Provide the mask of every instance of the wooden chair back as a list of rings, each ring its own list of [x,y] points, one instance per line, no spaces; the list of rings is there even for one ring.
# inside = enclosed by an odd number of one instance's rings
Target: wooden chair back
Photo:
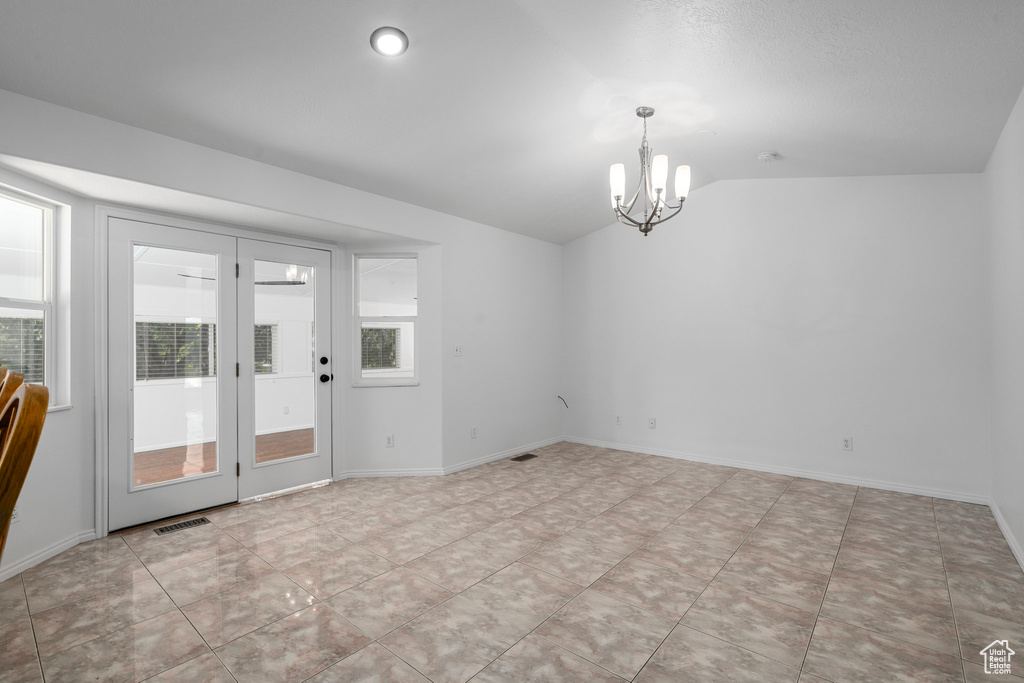
[[[15,505],[24,483],[45,421],[48,405],[48,389],[44,386],[24,384],[24,376],[0,366],[0,559],[4,549]]]

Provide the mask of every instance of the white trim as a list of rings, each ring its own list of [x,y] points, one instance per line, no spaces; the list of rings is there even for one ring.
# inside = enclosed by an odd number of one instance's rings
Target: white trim
[[[109,493],[108,464],[109,425],[108,420],[108,294],[108,256],[107,222],[113,212],[97,205],[95,209],[94,230],[95,260],[94,285],[95,327],[94,392],[95,448],[95,473],[96,486],[94,502],[95,526],[99,538],[106,537],[108,528],[108,497]]]
[[[334,480],[339,481],[349,478],[384,477],[427,476],[442,476],[468,469],[523,453],[527,451],[555,444],[567,440],[560,436],[528,444],[519,446],[496,453],[487,455],[446,468],[378,470],[358,470],[347,472]]]
[[[530,450],[537,449],[567,440],[560,436],[553,438],[544,440],[510,449],[497,453],[480,457],[451,467],[443,468],[443,474],[450,474],[492,462],[524,453]]]
[[[330,242],[268,232],[237,226],[188,218],[183,216],[130,208],[112,204],[96,204],[97,216],[104,219],[104,227],[106,218],[119,218],[132,221],[151,224],[161,227],[174,227],[228,236],[291,246],[306,247],[328,251],[335,244]]]
[[[302,491],[328,486],[333,482],[332,478],[318,481],[288,488],[239,500],[237,504],[244,504],[263,501]]]
[[[64,551],[84,542],[94,540],[100,537],[94,530],[88,530],[70,536],[36,552],[12,565],[4,567],[0,572],[0,582],[4,581],[53,557]]]
[[[342,476],[335,479],[335,481],[339,481],[350,478],[394,477],[421,476],[443,476],[445,473],[443,469],[439,468],[424,469],[406,469],[384,470],[359,470],[347,472]]]
[[[108,301],[108,251],[107,228],[111,217],[168,227],[174,227],[233,237],[322,250],[337,253],[339,246],[334,243],[237,227],[224,224],[189,219],[180,216],[136,209],[117,205],[96,203],[93,227],[95,249],[94,300],[96,314],[94,370],[95,374],[94,415],[95,425],[95,491],[94,506],[96,538],[106,537],[109,524],[108,498],[109,494],[108,469],[108,455],[109,435],[108,412],[109,387],[107,382],[109,343],[107,329],[109,320]],[[334,280],[334,263],[332,259],[332,287]],[[0,168],[0,178],[4,177]]]
[[[638,446],[567,436],[563,439],[569,442],[631,452],[740,468],[745,469],[786,475],[842,484],[887,490],[942,499],[986,505],[990,505],[990,499],[984,496],[901,484],[854,477],[848,477],[795,468],[769,466],[759,463],[708,456],[677,451],[669,451]]]
[[[990,510],[993,514],[1002,533],[1018,563],[1024,572],[1024,550],[1019,539],[1014,535],[1009,525],[995,501],[989,503]]]
[[[317,365],[329,373],[337,375],[337,379],[331,382],[331,400],[332,478],[336,479],[339,472],[343,471],[347,456],[344,429],[340,426],[345,424],[347,391],[343,391],[343,382],[349,380],[345,373],[351,372],[347,352],[347,328],[351,315],[341,307],[341,302],[345,301],[348,283],[342,274],[349,260],[346,249],[338,244],[331,248],[331,345],[328,365]]]

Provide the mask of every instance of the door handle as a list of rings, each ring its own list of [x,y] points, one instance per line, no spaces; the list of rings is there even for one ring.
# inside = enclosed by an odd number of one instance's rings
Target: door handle
[[[325,383],[331,380],[330,376],[326,374],[321,374],[319,378],[322,383]]]
[[[322,356],[319,360],[320,364],[325,365],[328,363],[328,359],[326,356]]]

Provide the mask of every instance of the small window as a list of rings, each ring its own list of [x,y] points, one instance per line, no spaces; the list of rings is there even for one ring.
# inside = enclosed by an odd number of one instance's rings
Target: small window
[[[136,322],[136,381],[190,378],[212,377],[216,375],[216,329],[213,323],[169,322]]]
[[[0,193],[0,364],[25,376],[26,382],[51,386],[51,404],[56,394],[52,389],[53,303],[52,230],[55,208],[19,195]]]
[[[278,324],[259,324],[254,327],[255,374],[275,374],[279,373],[277,362],[279,354]]]
[[[357,346],[359,350],[357,384],[382,385],[415,383],[416,376],[415,357],[415,327],[418,310],[417,281],[417,261],[415,257],[364,256],[356,258],[356,311],[358,336]]]

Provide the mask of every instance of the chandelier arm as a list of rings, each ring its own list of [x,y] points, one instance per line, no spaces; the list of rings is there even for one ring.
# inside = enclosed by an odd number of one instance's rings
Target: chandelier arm
[[[630,215],[620,212],[617,213],[617,219],[624,224],[642,228],[647,222],[640,222],[634,219]]]
[[[682,202],[680,205],[672,210],[672,213],[657,220],[653,220],[648,222],[652,227],[666,221],[670,219],[676,215],[681,211],[682,207]],[[667,207],[671,209],[673,207]]]
[[[625,207],[625,212],[627,213],[631,212],[636,201],[639,196],[640,192],[640,188],[639,185],[631,200],[626,204],[622,204],[620,201],[620,205]]]

